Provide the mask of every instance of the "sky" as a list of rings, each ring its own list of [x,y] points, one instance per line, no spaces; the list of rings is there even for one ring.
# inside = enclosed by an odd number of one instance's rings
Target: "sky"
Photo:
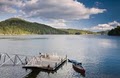
[[[36,22],[46,24],[56,28],[66,28],[81,29],[95,31],[100,31],[109,30],[115,28],[116,26],[120,26],[120,4],[119,6],[120,0],[0,0],[0,21],[2,21],[9,18],[15,17],[27,20],[32,22]]]

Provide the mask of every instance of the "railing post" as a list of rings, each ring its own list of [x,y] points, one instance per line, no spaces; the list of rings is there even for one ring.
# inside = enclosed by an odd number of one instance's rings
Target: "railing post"
[[[5,62],[6,56],[4,53],[4,57],[3,64]]]
[[[1,56],[2,56],[0,53],[0,59],[1,61]]]
[[[28,62],[27,59],[27,55],[25,58],[25,64],[29,63]]]
[[[17,59],[15,54],[14,63],[14,65],[16,65]]]

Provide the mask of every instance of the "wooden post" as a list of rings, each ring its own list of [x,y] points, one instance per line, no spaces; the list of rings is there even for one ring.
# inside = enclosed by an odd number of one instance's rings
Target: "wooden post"
[[[3,64],[5,62],[6,56],[4,53],[4,57]]]
[[[66,54],[66,58],[67,60],[67,56]]]
[[[25,64],[29,63],[28,62],[27,59],[27,55],[25,58]]]
[[[1,59],[1,53],[0,55],[0,61]]]
[[[55,64],[55,67],[57,67],[57,61]]]
[[[14,65],[16,65],[17,59],[15,54],[14,63]]]

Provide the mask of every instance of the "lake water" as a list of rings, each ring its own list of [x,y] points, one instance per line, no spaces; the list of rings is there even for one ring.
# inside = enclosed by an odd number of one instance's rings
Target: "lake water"
[[[27,71],[20,66],[6,66],[0,67],[0,78],[120,78],[120,37],[112,36],[107,36],[81,35],[31,35],[29,36],[0,36],[0,52],[5,53],[10,53],[15,54],[13,53],[19,54],[32,55],[36,55],[40,52],[45,53],[56,53],[59,55],[66,55],[71,59],[75,59],[83,63],[83,66],[86,70],[85,77],[84,77],[77,73],[72,69],[72,65],[69,63],[65,63],[65,65],[56,72],[54,74],[52,73],[49,74],[41,71],[40,72],[36,71],[37,72],[31,72],[31,70],[29,70]]]

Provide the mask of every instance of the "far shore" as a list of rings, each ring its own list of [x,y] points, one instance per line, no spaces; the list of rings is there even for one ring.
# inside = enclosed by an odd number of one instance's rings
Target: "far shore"
[[[0,36],[23,36],[36,35],[79,35],[77,34],[0,34]],[[102,35],[100,34],[78,34],[81,35]]]

